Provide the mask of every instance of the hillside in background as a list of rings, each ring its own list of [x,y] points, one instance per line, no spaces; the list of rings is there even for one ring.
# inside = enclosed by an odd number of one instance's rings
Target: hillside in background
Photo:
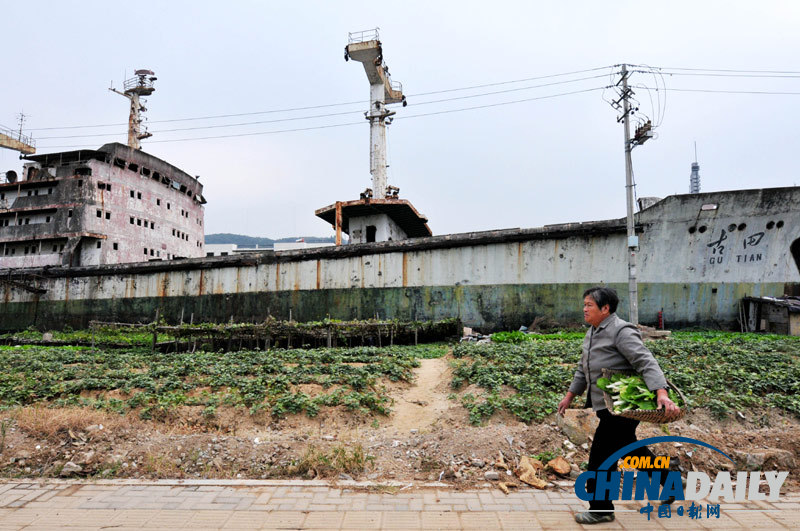
[[[297,237],[290,237],[273,240],[275,239],[263,237],[255,237],[243,235],[227,233],[205,234],[205,244],[235,244],[241,247],[254,247],[257,245],[260,247],[267,247],[271,246],[276,242],[294,242],[301,238],[308,243],[331,242],[335,241],[334,237],[315,237],[311,236]]]

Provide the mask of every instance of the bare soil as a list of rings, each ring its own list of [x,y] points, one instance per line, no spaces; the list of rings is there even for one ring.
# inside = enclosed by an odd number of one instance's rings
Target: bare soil
[[[21,408],[0,412],[0,476],[9,477],[249,478],[325,477],[345,479],[392,480],[407,482],[447,481],[465,488],[484,482],[486,471],[498,471],[502,481],[517,482],[496,464],[500,453],[512,469],[521,456],[565,456],[576,475],[588,458],[588,447],[572,446],[553,418],[538,424],[527,425],[502,412],[494,415],[484,426],[470,426],[466,410],[455,400],[449,400],[450,367],[447,358],[422,360],[414,384],[387,384],[394,399],[393,413],[387,417],[366,416],[334,408],[323,408],[315,419],[299,415],[273,420],[267,411],[252,415],[243,409],[219,408],[213,418],[204,417],[201,407],[181,407],[156,420],[142,421],[135,412],[123,415],[85,409]],[[798,419],[772,411],[750,412],[721,421],[697,410],[682,420],[663,427],[643,423],[637,432],[640,438],[671,434],[699,439],[729,452],[767,453],[762,469],[790,470],[786,488],[797,491],[800,426]],[[712,472],[732,468],[729,461],[717,453],[703,447],[666,443],[652,449],[658,454],[679,457],[682,469]],[[326,466],[298,466],[314,459],[327,462]],[[328,458],[345,454],[349,459],[339,461]],[[568,479],[551,474],[549,481]]]

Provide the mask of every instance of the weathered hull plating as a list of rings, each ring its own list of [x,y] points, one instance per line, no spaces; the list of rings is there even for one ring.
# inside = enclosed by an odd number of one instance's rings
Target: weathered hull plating
[[[312,321],[326,317],[352,319],[375,317],[418,320],[460,317],[465,324],[487,330],[518,328],[541,316],[563,321],[581,322],[581,293],[587,287],[601,283],[616,287],[622,298],[620,314],[626,316],[627,273],[625,254],[626,237],[623,219],[600,222],[433,237],[394,242],[168,262],[64,269],[16,270],[2,285],[2,328],[85,326],[89,320],[149,321],[157,310],[171,322],[194,315],[194,321],[259,320],[269,315]],[[654,324],[661,309],[667,326],[734,326],[738,318],[738,300],[744,296],[779,296],[800,286],[800,187],[672,196],[636,215],[640,234],[639,309],[641,322]],[[47,291],[39,294],[23,288],[25,283]]]

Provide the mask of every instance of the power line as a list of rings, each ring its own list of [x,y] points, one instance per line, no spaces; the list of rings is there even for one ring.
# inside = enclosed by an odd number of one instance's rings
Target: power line
[[[668,91],[681,92],[717,93],[738,94],[767,95],[800,95],[800,92],[770,91],[754,91],[734,90],[712,89],[698,89],[676,88],[669,88]],[[660,90],[657,88],[649,87],[642,85],[641,88]]]
[[[363,124],[367,122],[358,121],[360,122],[352,122],[319,126],[268,131],[221,135],[173,139],[151,140],[146,143],[160,143],[230,138],[265,135],[281,133],[315,130],[349,126]],[[426,113],[400,117],[396,117],[396,119],[406,119],[452,113],[486,108],[490,108],[507,105],[526,102],[553,98],[605,89],[606,87],[596,87],[592,88],[555,94],[497,103]],[[81,144],[77,145],[51,146],[41,146],[41,148],[53,149],[51,148],[83,147],[88,144]]]
[[[685,76],[708,77],[725,77],[748,78],[761,78],[784,79],[796,79],[800,78],[800,75],[763,74],[731,73],[717,73],[709,72],[705,73],[695,72],[676,72],[663,69],[658,69],[662,74],[672,76]],[[649,73],[649,72],[638,70],[633,70],[633,72],[644,73]]]
[[[364,105],[364,100],[335,103],[310,106],[249,112],[169,119],[159,120],[149,120],[149,123],[166,123],[247,116],[276,113],[290,112],[359,104]],[[547,75],[510,80],[485,84],[453,88],[434,91],[411,94],[407,97],[414,97],[482,88],[552,78],[604,70],[613,67],[609,65],[601,67]],[[33,128],[28,130],[33,131],[109,127],[118,126],[127,126],[127,123],[116,123],[112,124],[102,124],[54,127]]]
[[[155,133],[159,133],[207,129],[212,129],[276,123],[338,116],[362,113],[359,111],[348,111],[337,113],[331,113],[300,117],[296,117],[225,124],[156,130],[151,131]],[[580,78],[536,85],[475,94],[415,103],[414,105],[423,105],[461,100],[541,88],[595,79],[606,76],[602,74]],[[41,137],[37,140],[102,137],[115,136],[119,133],[99,133],[97,134]]]
[[[705,72],[718,72],[741,73],[775,74],[800,74],[800,71],[784,71],[762,70],[748,70],[726,69],[689,68],[676,67],[655,67],[664,70],[700,71]],[[630,65],[635,67],[648,66],[646,65]]]

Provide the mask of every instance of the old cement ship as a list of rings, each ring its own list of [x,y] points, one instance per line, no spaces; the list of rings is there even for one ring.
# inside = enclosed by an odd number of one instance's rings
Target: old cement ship
[[[624,219],[437,236],[294,251],[264,252],[234,256],[95,266],[12,269],[2,275],[2,328],[6,330],[28,327],[86,326],[89,320],[149,321],[157,311],[170,322],[194,313],[195,319],[255,321],[271,316],[300,320],[372,318],[415,320],[460,317],[466,325],[485,330],[513,329],[544,316],[561,321],[581,322],[581,292],[595,283],[615,286],[621,295],[620,315],[626,317],[627,300],[626,228]],[[741,296],[776,296],[799,293],[800,285],[800,186],[668,196],[635,215],[640,242],[639,307],[641,323],[655,323],[661,309],[668,326],[736,326]]]

